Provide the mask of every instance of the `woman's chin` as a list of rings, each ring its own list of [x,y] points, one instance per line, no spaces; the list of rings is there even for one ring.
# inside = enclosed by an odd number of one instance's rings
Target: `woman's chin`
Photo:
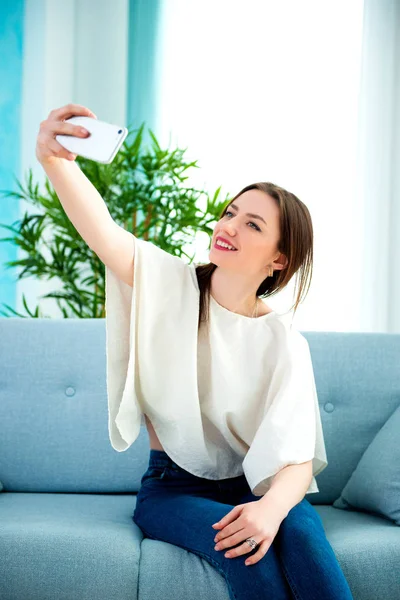
[[[222,252],[217,251],[219,250],[211,249],[209,252],[209,262],[211,262],[217,265],[219,265],[221,258],[221,256]]]
[[[214,264],[217,266],[226,266],[235,264],[236,263],[232,263],[229,259],[224,258],[224,255],[228,254],[227,253],[222,251],[219,251],[215,249],[211,249],[209,252],[209,262]]]

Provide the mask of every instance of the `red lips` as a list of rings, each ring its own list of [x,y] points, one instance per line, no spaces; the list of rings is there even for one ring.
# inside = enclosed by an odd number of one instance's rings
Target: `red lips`
[[[225,243],[226,243],[233,247],[237,250],[237,249],[230,241],[226,239],[221,236],[217,236],[217,239],[216,237],[215,243],[216,243],[218,239]]]

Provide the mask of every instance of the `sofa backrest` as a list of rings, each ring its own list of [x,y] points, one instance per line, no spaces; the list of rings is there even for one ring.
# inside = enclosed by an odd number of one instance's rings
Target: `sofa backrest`
[[[139,490],[141,476],[147,468],[149,453],[149,441],[143,418],[140,436],[126,452],[116,452],[111,446],[108,436],[108,416],[106,382],[105,319],[31,319],[17,318],[0,318],[0,359],[1,369],[0,392],[0,479],[5,491],[22,492],[135,493]],[[370,333],[302,332],[309,342],[315,376],[328,461],[326,469],[316,477],[320,492],[306,495],[311,503],[331,504],[339,495],[366,448],[400,402],[400,334]]]

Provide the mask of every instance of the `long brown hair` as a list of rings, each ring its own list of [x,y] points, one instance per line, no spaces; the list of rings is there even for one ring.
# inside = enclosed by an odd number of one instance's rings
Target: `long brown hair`
[[[267,277],[260,285],[256,293],[257,297],[266,298],[274,295],[288,284],[294,274],[300,271],[296,281],[298,291],[294,306],[294,314],[299,304],[304,298],[308,292],[311,282],[313,262],[313,230],[311,217],[307,206],[295,195],[281,187],[270,182],[258,182],[244,187],[235,197],[228,201],[219,218],[220,220],[225,214],[232,202],[248,190],[256,189],[264,192],[275,200],[280,210],[279,223],[280,236],[277,246],[277,250],[288,258],[288,265],[280,270],[275,270],[272,277]],[[209,263],[196,265],[196,273],[200,291],[200,306],[198,324],[199,328],[202,321],[208,321],[209,313],[209,298],[212,274],[217,267],[214,263]]]

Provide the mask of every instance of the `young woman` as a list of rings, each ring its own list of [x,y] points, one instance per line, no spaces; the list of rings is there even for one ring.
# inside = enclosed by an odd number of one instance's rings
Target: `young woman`
[[[271,183],[257,183],[246,187],[226,205],[213,233],[208,265],[187,265],[182,259],[132,235],[113,221],[101,196],[75,163],[75,158],[54,139],[57,134],[85,136],[79,127],[65,122],[71,115],[97,116],[83,105],[70,104],[52,111],[40,125],[35,154],[52,183],[66,213],[78,232],[106,266],[107,382],[110,442],[117,451],[125,451],[138,437],[143,416],[150,436],[149,467],[142,477],[133,519],[147,537],[175,544],[209,561],[225,578],[231,599],[350,600],[351,591],[325,533],[320,516],[304,496],[319,491],[315,478],[328,464],[308,343],[285,314],[278,314],[261,300],[282,290],[296,273],[300,274],[299,292],[295,304],[296,310],[312,267],[313,233],[309,210],[295,195]]]
[[[292,327],[290,315],[277,313],[260,300],[284,288],[298,270],[302,276],[296,308],[311,268],[313,235],[310,213],[298,197],[271,183],[258,183],[246,187],[226,205],[213,233],[208,265],[189,264],[146,241],[133,238],[134,269],[123,280],[110,267],[106,269],[107,372],[109,403],[109,432],[112,445],[118,451],[126,450],[137,438],[143,413],[150,437],[149,467],[142,478],[133,518],[145,536],[177,545],[204,558],[225,577],[232,600],[262,599],[347,600],[353,597],[324,529],[321,519],[304,494],[318,492],[315,476],[328,466],[309,347],[305,337]]]

